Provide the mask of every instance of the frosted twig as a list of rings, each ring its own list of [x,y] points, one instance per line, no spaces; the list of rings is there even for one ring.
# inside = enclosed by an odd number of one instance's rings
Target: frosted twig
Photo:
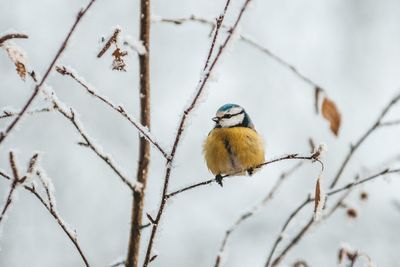
[[[52,107],[43,107],[45,108],[36,109],[28,111],[25,113],[31,115],[41,113],[50,112],[54,110],[54,108]],[[7,110],[3,110],[1,116],[0,114],[0,119],[2,119],[16,116],[20,113],[16,112]]]
[[[391,120],[393,121],[381,122],[380,125],[381,127],[390,126],[395,126],[400,124],[400,120]]]
[[[19,33],[10,33],[12,34],[7,34],[1,37],[0,38],[0,46],[6,41],[12,39],[27,39],[28,37],[28,35]]]
[[[55,56],[48,67],[43,77],[40,82],[36,85],[34,90],[32,94],[26,102],[21,110],[15,119],[6,127],[5,131],[0,131],[0,145],[14,128],[16,125],[27,111],[37,96],[41,88],[47,79],[54,66],[61,55],[66,48],[72,34],[75,30],[82,18],[90,8],[96,0],[91,0],[85,8],[80,10],[77,15],[74,23],[73,24],[66,37],[63,41],[60,47]]]
[[[47,197],[47,201],[43,198],[37,190],[34,184],[28,185],[22,184],[23,188],[33,194],[47,210],[50,213],[57,223],[72,242],[76,248],[81,257],[84,262],[86,267],[90,267],[89,263],[80,246],[76,237],[76,233],[71,230],[60,217],[57,212],[55,208],[54,198],[51,194],[51,190],[46,182],[42,182],[42,184],[45,190]],[[28,166],[28,173],[34,171],[37,160],[37,153],[31,159]],[[1,176],[8,180],[14,180],[8,175],[4,173],[0,172],[0,176]],[[36,171],[36,173],[41,180],[43,181],[43,176],[41,179],[42,171]],[[15,172],[13,169],[13,173],[18,172],[14,160],[14,164],[10,164],[15,166]],[[24,177],[28,177],[28,174],[22,178],[17,182],[21,183],[26,180],[21,181]]]
[[[202,67],[204,71],[196,88],[196,92],[189,106],[184,111],[183,115],[181,116],[178,128],[169,158],[167,161],[162,195],[159,207],[155,221],[156,223],[152,225],[152,229],[146,252],[146,256],[142,267],[147,267],[150,261],[152,254],[152,247],[165,206],[168,200],[167,196],[168,192],[168,188],[172,165],[179,144],[183,133],[185,129],[186,120],[197,104],[199,99],[212,72],[222,53],[231,39],[233,33],[236,29],[246,8],[250,2],[250,0],[246,0],[243,5],[230,32],[228,34],[224,41],[217,52],[213,60],[210,60],[215,48],[215,44],[212,43],[205,64],[206,68]],[[220,19],[220,23],[218,23],[216,27],[222,25],[230,0],[227,0],[224,10]],[[218,35],[219,31],[217,28],[213,35]],[[217,36],[214,36],[213,40],[216,40]]]
[[[88,93],[101,101],[110,107],[121,115],[131,123],[139,132],[143,136],[156,148],[161,152],[165,159],[169,156],[167,153],[155,139],[152,135],[148,129],[141,124],[135,119],[126,112],[122,106],[118,106],[112,103],[110,100],[103,96],[101,96],[97,93],[83,81],[72,71],[64,66],[57,66],[56,68],[57,72],[63,75],[69,76],[75,81],[83,87]]]
[[[130,189],[134,191],[136,189],[136,185],[132,184],[129,180],[117,166],[114,162],[109,155],[105,154],[91,139],[82,126],[81,122],[76,118],[75,113],[72,108],[69,111],[62,102],[58,100],[57,95],[53,92],[48,92],[45,90],[43,90],[44,95],[46,96],[47,100],[51,102],[54,110],[58,111],[64,117],[69,120],[84,140],[84,142],[80,142],[80,144],[85,146],[89,148],[107,164],[120,178]],[[30,77],[35,81],[35,76]]]
[[[76,118],[74,110],[71,108],[69,112],[63,109],[55,102],[53,103],[57,106],[55,108],[67,119],[72,123],[75,128],[79,133],[84,140],[86,146],[88,147],[108,165],[117,175],[121,180],[124,183],[134,192],[136,185],[132,184],[129,180],[116,165],[111,157],[103,152],[101,150],[89,137],[89,136],[82,127],[80,121]]]
[[[375,266],[371,258],[368,254],[352,249],[346,245],[347,246],[343,245],[340,249],[338,253],[338,260],[339,264],[341,264],[347,260],[350,264],[348,266],[352,267],[356,266],[356,262],[359,258],[364,257],[367,259],[368,263],[368,267],[372,267]]]
[[[269,254],[267,261],[265,265],[267,267],[272,266],[276,266],[282,261],[284,257],[293,246],[297,244],[302,237],[310,228],[313,224],[314,220],[314,215],[308,222],[290,242],[275,259],[271,263],[272,257],[277,247],[282,240],[282,235],[285,231],[290,223],[301,210],[306,206],[316,200],[309,194],[306,199],[290,214],[288,218],[285,222],[282,228],[280,233],[275,241],[273,246]],[[326,196],[331,196],[339,193],[344,191],[348,191],[353,188],[361,184],[371,181],[375,179],[386,175],[400,172],[400,169],[386,169],[363,179],[357,180],[353,182],[347,184],[342,187],[326,192]],[[322,218],[326,219],[327,217]]]
[[[230,228],[225,231],[225,234],[215,261],[215,267],[219,267],[221,263],[222,257],[220,257],[224,254],[228,240],[231,234],[245,221],[249,218],[256,214],[258,210],[265,206],[273,197],[275,193],[280,187],[285,180],[298,169],[303,165],[304,161],[300,161],[290,169],[286,172],[282,173],[279,178],[274,185],[267,195],[261,201],[255,205],[250,209],[241,215],[239,217]]]
[[[393,98],[383,110],[376,121],[358,140],[355,144],[350,147],[350,150],[339,169],[330,187],[332,191],[327,193],[328,196],[337,190],[337,193],[342,192],[340,191],[348,190],[336,203],[331,209],[323,218],[324,220],[330,217],[341,205],[344,199],[348,196],[349,192],[353,186],[362,183],[366,181],[358,181],[356,176],[355,182],[348,184],[341,188],[333,190],[333,188],[342,174],[344,169],[353,155],[355,151],[368,137],[372,133],[380,127],[388,126],[390,125],[383,125],[382,121],[385,116],[390,109],[400,100],[400,93]],[[272,263],[271,267],[278,265],[283,258],[288,252],[291,248],[295,246],[309,229],[312,225],[314,221],[312,216],[308,222],[299,232]],[[266,266],[268,267],[272,256],[276,248],[277,244],[272,249],[270,254],[268,258]],[[372,180],[373,179],[385,174],[387,170],[372,176]],[[297,209],[301,209],[306,205],[303,201]],[[279,245],[280,240],[277,242]]]
[[[261,168],[267,165],[278,162],[286,160],[308,160],[314,162],[316,162],[315,161],[319,163],[321,168],[321,171],[323,171],[324,166],[322,162],[316,157],[317,153],[314,153],[308,156],[300,156],[297,154],[291,154],[287,155],[268,161],[265,162],[255,167],[255,169]],[[191,185],[172,192],[166,195],[167,198],[169,198],[189,190],[205,185],[210,184],[217,181],[217,180],[218,179],[214,178],[208,180]],[[233,177],[238,174],[239,174],[247,170],[242,170],[244,171],[238,171],[237,173],[228,175],[223,175],[222,178]]]
[[[255,48],[268,56],[287,69],[294,73],[295,75],[306,83],[310,85],[314,88],[319,88],[316,90],[324,91],[324,89],[316,82],[302,73],[293,65],[281,57],[274,53],[268,48],[262,45],[256,41],[248,35],[244,34],[238,34],[239,39],[244,42]],[[182,18],[161,18],[153,21],[155,22],[170,23],[177,25],[181,25],[185,23],[192,22],[198,23],[209,26],[215,28],[216,24],[215,22],[206,18],[201,17],[193,15]],[[220,27],[227,31],[231,31],[232,27],[224,24]]]
[[[109,267],[113,267],[124,266],[126,265],[126,261],[125,260],[121,260],[121,261],[116,262],[110,265],[109,266]]]
[[[120,28],[116,28],[111,36],[107,41],[99,53],[98,52],[97,58],[98,58],[102,57],[104,53],[108,50],[113,43],[116,44],[118,36],[121,31],[121,29]]]
[[[350,149],[348,153],[344,159],[339,169],[330,186],[331,189],[334,188],[341,176],[345,168],[349,162],[352,157],[354,153],[360,146],[373,132],[379,128],[390,125],[381,122],[387,113],[400,99],[400,93],[399,93],[394,97],[390,100],[390,101],[384,108],[380,114],[377,119],[367,131],[356,141],[354,145],[352,144],[350,145]]]
[[[47,183],[42,183],[44,187],[47,197],[47,202],[45,201],[43,197],[39,194],[34,185],[28,186],[24,186],[24,188],[28,191],[29,191],[39,200],[52,216],[68,237],[74,245],[81,257],[84,262],[85,266],[90,267],[90,265],[79,244],[76,236],[76,232],[71,230],[65,223],[64,221],[59,215],[57,211],[54,207],[55,206],[53,198],[50,194],[50,190],[46,184]],[[36,173],[39,177],[42,174],[39,172]]]
[[[14,154],[11,150],[9,153],[9,162],[12,170],[13,176],[12,182],[10,188],[6,201],[0,215],[0,225],[6,213],[12,202],[12,197],[18,184],[21,183],[21,182],[16,164]],[[7,176],[1,175],[5,177]]]

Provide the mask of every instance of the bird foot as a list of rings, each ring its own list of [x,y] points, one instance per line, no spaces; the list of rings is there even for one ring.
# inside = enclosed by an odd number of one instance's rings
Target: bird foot
[[[247,172],[249,176],[252,176],[254,172],[254,168],[250,168],[246,170],[248,171]]]
[[[217,183],[222,187],[223,187],[223,183],[222,182],[223,178],[219,173],[215,178]]]

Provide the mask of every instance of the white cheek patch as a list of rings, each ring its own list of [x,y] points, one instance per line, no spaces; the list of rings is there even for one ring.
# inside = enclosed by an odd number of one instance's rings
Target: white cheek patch
[[[239,125],[243,122],[244,118],[244,113],[240,114],[239,114],[230,118],[223,118],[219,121],[219,125],[224,128],[230,127],[234,126]]]

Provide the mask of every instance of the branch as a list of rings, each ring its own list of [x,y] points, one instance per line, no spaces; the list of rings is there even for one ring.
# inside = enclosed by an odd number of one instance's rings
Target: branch
[[[223,11],[217,20],[221,21],[217,25],[214,33],[214,37],[209,50],[201,78],[197,86],[195,95],[190,104],[185,110],[181,117],[178,129],[169,158],[167,161],[162,196],[161,200],[155,221],[157,223],[153,224],[151,233],[146,251],[145,261],[144,259],[143,267],[147,267],[152,257],[152,249],[154,241],[163,212],[168,199],[167,195],[170,175],[173,161],[174,161],[175,155],[183,133],[185,129],[186,121],[190,114],[197,104],[207,82],[222,53],[231,39],[233,33],[236,29],[245,10],[250,2],[250,0],[245,1],[231,30],[220,47],[213,60],[210,59],[215,49],[215,43],[219,33],[219,28],[222,24],[231,0],[227,0]]]
[[[52,107],[45,107],[43,108],[31,110],[26,112],[26,114],[32,115],[40,113],[50,112],[54,110],[54,108]],[[16,116],[20,113],[16,112],[7,110],[3,110],[3,112],[1,116],[0,114],[0,119],[2,119]]]
[[[284,257],[291,248],[295,246],[298,242],[314,223],[314,219],[313,215],[308,222],[300,231],[283,250],[272,262],[272,264],[270,265],[273,255],[277,247],[282,240],[285,231],[290,223],[295,217],[304,207],[313,202],[315,199],[309,195],[308,195],[306,199],[290,214],[288,218],[285,222],[278,237],[275,241],[273,246],[269,254],[267,261],[265,265],[267,267],[272,266],[276,266],[282,261]],[[326,196],[331,196],[339,193],[344,191],[348,191],[353,188],[361,184],[371,181],[375,179],[386,175],[400,172],[400,169],[386,169],[377,173],[367,177],[347,184],[341,188],[332,190],[326,193]],[[333,209],[336,210],[339,205],[335,205]],[[342,200],[338,201],[342,203]],[[331,215],[334,212],[330,212]],[[328,217],[324,217],[325,220]]]
[[[89,263],[80,246],[76,237],[76,233],[69,229],[65,222],[61,219],[57,212],[55,208],[55,201],[52,195],[50,186],[51,182],[50,182],[49,178],[45,178],[43,170],[39,170],[35,172],[39,178],[45,190],[47,198],[47,201],[40,195],[33,183],[29,186],[27,185],[22,185],[25,190],[28,191],[34,195],[47,210],[52,216],[68,237],[72,242],[76,248],[82,259],[86,267],[90,267]],[[37,163],[37,159],[38,155],[36,153],[31,159],[28,166],[27,175],[21,178],[18,182],[22,184],[25,180],[24,178],[28,177],[35,169],[35,164]],[[10,176],[0,171],[0,176],[1,176],[8,180],[13,180]],[[12,165],[13,173],[18,172],[14,159],[13,161]],[[9,161],[11,162],[11,156]]]
[[[382,121],[384,117],[387,113],[400,99],[400,94],[397,94],[385,107],[380,114],[377,119],[367,131],[357,140],[355,144],[350,146],[350,149],[340,167],[329,188],[331,189],[334,188],[341,176],[345,168],[349,162],[352,157],[354,153],[367,138],[376,130],[381,127],[388,126],[387,124],[383,123],[382,122]]]
[[[294,74],[300,79],[314,88],[319,88],[317,89],[321,91],[325,91],[318,83],[314,81],[310,78],[301,73],[295,66],[289,63],[285,60],[271,51],[271,50],[257,42],[253,38],[248,35],[242,34],[238,34],[240,40],[246,43],[255,48],[261,52],[265,54],[290,71]],[[201,17],[196,16],[192,14],[191,16],[182,18],[156,18],[153,22],[169,23],[177,25],[181,25],[185,23],[193,22],[209,26],[215,29],[216,25],[214,21]],[[232,27],[224,24],[220,27],[224,29],[228,32],[232,30]]]
[[[45,82],[54,66],[61,55],[66,48],[72,34],[75,30],[80,21],[96,0],[91,0],[85,8],[79,11],[78,15],[76,17],[75,21],[72,26],[62,44],[46,71],[45,74],[39,83],[35,87],[34,91],[25,104],[15,119],[6,127],[5,131],[0,132],[0,145],[14,128],[31,105],[37,96],[42,86]]]
[[[1,47],[3,43],[8,40],[13,39],[17,39],[15,38],[22,39],[27,39],[28,37],[29,36],[25,34],[15,33],[10,33],[12,34],[7,34],[1,37],[0,38],[0,45]]]
[[[9,162],[13,173],[13,177],[10,189],[7,197],[4,206],[0,215],[0,225],[6,213],[12,202],[12,197],[18,184],[21,183],[20,177],[19,176],[18,171],[15,160],[14,154],[11,150],[9,153]],[[5,177],[7,176],[2,175],[4,174],[1,175]]]
[[[382,127],[391,126],[396,126],[400,124],[400,120],[391,120],[393,121],[381,122],[380,126]]]
[[[137,182],[142,184],[141,190],[134,191],[132,203],[131,222],[129,241],[126,263],[126,267],[137,267],[139,264],[139,253],[141,237],[141,229],[145,196],[145,192],[147,183],[150,160],[150,144],[147,138],[141,137],[139,139],[139,158],[137,172]],[[139,92],[140,104],[140,119],[141,125],[147,126],[150,130],[150,26],[151,24],[150,19],[151,15],[150,4],[150,0],[141,0],[140,9],[140,39],[146,51],[144,54],[139,54],[139,74],[140,88]],[[162,152],[165,158],[168,158],[167,154],[163,149],[159,150]]]
[[[169,157],[167,153],[161,146],[152,135],[147,128],[137,121],[133,117],[126,113],[126,112],[122,106],[118,106],[114,104],[109,100],[105,97],[100,95],[94,91],[94,89],[90,87],[84,82],[72,71],[64,66],[57,66],[56,68],[57,72],[63,75],[69,76],[84,88],[88,93],[101,101],[110,107],[121,115],[131,123],[140,133],[147,140],[157,149],[161,152],[164,157],[165,158]]]
[[[257,170],[257,168],[261,168],[267,165],[278,162],[286,160],[308,160],[313,162],[317,161],[320,164],[321,168],[321,172],[324,168],[324,166],[322,162],[318,159],[319,153],[319,151],[308,156],[300,156],[297,154],[290,154],[268,161],[267,161],[255,167]],[[201,186],[213,183],[217,181],[216,178],[213,178],[208,180],[191,185],[172,192],[166,195],[167,198],[169,198],[184,192],[198,187]],[[227,175],[223,175],[222,178],[233,177],[238,174],[242,173],[244,171],[240,171],[238,172],[233,174]]]
[[[231,234],[246,220],[254,215],[271,200],[276,192],[287,178],[303,165],[304,161],[300,161],[289,170],[281,174],[281,175],[267,195],[262,199],[262,201],[253,206],[253,207],[239,217],[232,226],[225,231],[225,234],[218,253],[215,263],[215,267],[219,267],[221,263],[222,257],[225,251],[228,240]]]
[[[133,184],[129,180],[127,176],[123,174],[111,157],[102,151],[103,150],[99,147],[90,139],[88,134],[84,130],[80,122],[76,117],[74,110],[71,108],[69,112],[63,109],[57,101],[53,98],[53,102],[57,111],[72,123],[75,128],[84,140],[84,145],[88,147],[108,165],[120,179],[124,183],[133,191],[140,188],[140,184]]]

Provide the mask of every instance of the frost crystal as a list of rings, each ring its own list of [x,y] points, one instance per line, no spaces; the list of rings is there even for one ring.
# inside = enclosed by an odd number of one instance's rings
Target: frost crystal
[[[55,197],[54,196],[55,188],[53,182],[44,170],[40,168],[38,168],[38,172],[40,173],[39,178],[45,187],[46,188],[47,188],[49,195],[49,197],[54,209],[55,209],[56,205]]]

